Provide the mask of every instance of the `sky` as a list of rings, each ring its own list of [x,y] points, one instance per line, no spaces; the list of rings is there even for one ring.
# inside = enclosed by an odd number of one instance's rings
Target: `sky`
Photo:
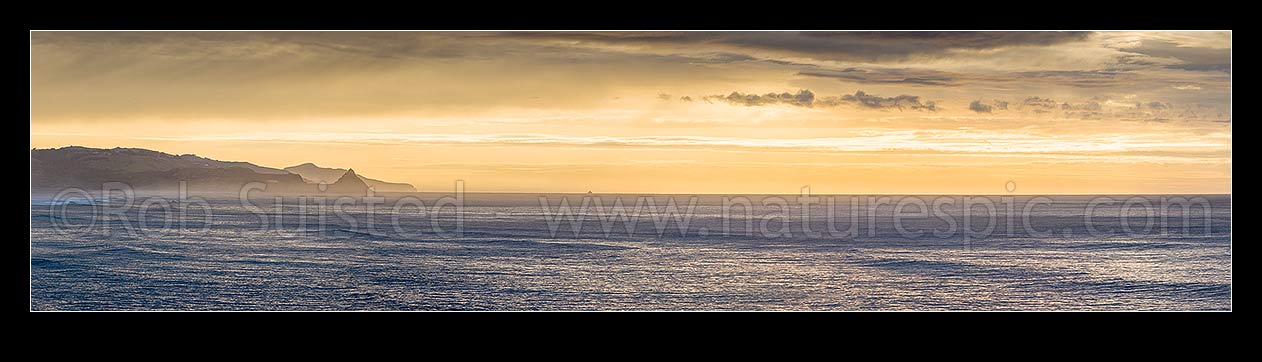
[[[450,191],[462,179],[467,192],[796,193],[808,185],[815,194],[1008,194],[1015,194],[1230,193],[1231,181],[1231,32],[1115,32],[31,32],[31,147],[135,147],[280,168],[310,162],[325,167],[352,168],[366,177],[413,184],[422,191]]]

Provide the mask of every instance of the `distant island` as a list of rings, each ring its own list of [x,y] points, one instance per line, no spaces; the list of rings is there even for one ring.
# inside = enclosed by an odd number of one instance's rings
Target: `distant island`
[[[182,180],[190,191],[213,192],[236,192],[249,183],[260,182],[266,185],[265,192],[280,193],[308,193],[363,194],[370,189],[376,192],[417,192],[411,184],[388,182],[365,177],[356,173],[353,169],[324,168],[309,162],[281,169],[271,168],[240,161],[221,161],[190,154],[176,155],[139,148],[123,148],[103,149],[74,146],[52,149],[31,149],[31,190],[52,190],[68,188],[99,189],[106,182],[122,182],[137,190],[168,191],[178,189]]]

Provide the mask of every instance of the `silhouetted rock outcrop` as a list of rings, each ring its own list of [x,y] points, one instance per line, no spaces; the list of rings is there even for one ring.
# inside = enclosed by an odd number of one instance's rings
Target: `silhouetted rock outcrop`
[[[367,193],[369,186],[355,173],[353,169],[349,169],[335,182],[327,186],[326,193],[342,194],[363,195]]]
[[[347,171],[346,169],[321,167],[311,163],[306,163],[284,168],[284,170],[301,176],[309,183],[317,184],[320,183],[330,184],[335,182],[344,175]],[[405,183],[392,183],[365,177],[362,175],[356,175],[365,183],[376,192],[416,192],[416,190],[412,185]]]

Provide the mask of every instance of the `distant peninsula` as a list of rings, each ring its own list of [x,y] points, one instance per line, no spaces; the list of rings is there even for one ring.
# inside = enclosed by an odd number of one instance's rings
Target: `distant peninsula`
[[[259,182],[265,185],[264,192],[277,193],[296,193],[363,194],[370,189],[377,193],[417,192],[411,184],[381,181],[357,174],[353,169],[327,168],[317,166],[313,163],[306,163],[281,169],[266,167],[243,161],[221,161],[190,154],[177,155],[139,148],[121,148],[105,149],[76,146],[31,150],[31,190],[52,190],[68,188],[99,189],[107,182],[119,182],[127,184],[136,190],[169,191],[178,189],[183,181],[189,191],[212,192],[236,192],[250,183]]]

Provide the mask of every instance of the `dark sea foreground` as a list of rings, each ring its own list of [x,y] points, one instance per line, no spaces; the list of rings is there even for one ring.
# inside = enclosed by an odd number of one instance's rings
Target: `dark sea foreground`
[[[1231,310],[1231,201],[1228,195],[1054,196],[1035,204],[1031,197],[986,197],[995,208],[970,207],[966,217],[961,197],[920,196],[924,206],[941,213],[917,218],[918,204],[871,203],[867,196],[836,196],[832,206],[822,201],[803,210],[795,196],[747,196],[752,207],[724,207],[720,196],[702,196],[688,217],[689,196],[674,196],[681,215],[632,211],[638,195],[548,195],[549,208],[542,207],[538,195],[465,194],[458,214],[454,204],[436,208],[442,194],[415,194],[417,203],[397,203],[401,195],[388,196],[383,205],[352,204],[336,212],[300,204],[298,198],[253,200],[248,208],[231,196],[206,197],[203,204],[167,196],[141,207],[144,200],[68,199],[34,193],[31,203],[31,309],[42,310]],[[573,219],[555,214],[563,197],[571,203]],[[652,195],[654,210],[665,210],[672,196]],[[580,212],[584,198],[602,203]],[[1190,210],[1180,200],[1205,201]],[[622,215],[611,205],[622,196]],[[942,200],[957,200],[953,205],[934,205]]]

